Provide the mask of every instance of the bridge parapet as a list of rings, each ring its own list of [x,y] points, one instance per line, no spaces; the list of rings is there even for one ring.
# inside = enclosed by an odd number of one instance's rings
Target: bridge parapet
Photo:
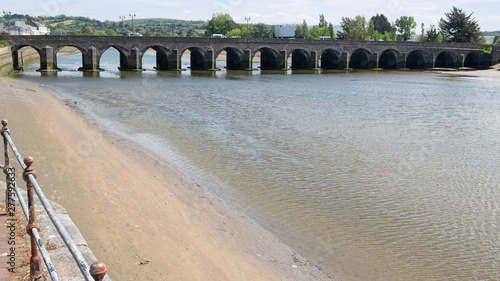
[[[155,50],[157,58],[156,69],[161,70],[180,70],[181,66],[180,60],[185,51],[190,51],[190,64],[192,69],[203,70],[214,70],[216,57],[223,51],[227,53],[226,68],[231,69],[253,69],[253,60],[256,54],[260,52],[262,69],[282,69],[293,68],[310,69],[323,68],[334,69],[357,68],[424,68],[441,67],[456,68],[465,66],[472,67],[484,67],[498,61],[498,51],[489,56],[485,56],[480,44],[414,42],[369,41],[291,39],[245,38],[196,38],[174,37],[139,37],[117,36],[0,36],[0,40],[8,41],[11,45],[14,67],[19,65],[17,52],[23,47],[33,47],[40,55],[41,71],[50,71],[57,70],[57,52],[65,46],[72,46],[81,51],[83,57],[81,70],[92,71],[100,71],[100,59],[103,53],[110,48],[115,48],[120,54],[120,70],[142,70],[142,57],[150,49]]]

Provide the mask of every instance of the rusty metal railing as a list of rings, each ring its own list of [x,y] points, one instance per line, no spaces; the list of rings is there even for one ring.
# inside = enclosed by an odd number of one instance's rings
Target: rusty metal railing
[[[107,271],[104,263],[99,261],[93,263],[90,268],[60,220],[59,220],[36,180],[36,173],[32,167],[33,161],[33,157],[22,158],[10,137],[10,131],[7,126],[7,120],[2,120],[2,126],[1,134],[4,140],[5,165],[0,165],[6,175],[6,211],[9,212],[15,204],[14,193],[15,192],[25,216],[28,224],[26,229],[31,238],[30,280],[42,280],[42,274],[43,268],[41,259],[44,260],[48,273],[53,281],[58,281],[59,279],[45,247],[39,233],[40,229],[35,217],[35,192],[52,222],[72,255],[82,274],[86,281],[102,281]],[[23,170],[23,178],[27,183],[28,207],[25,203],[15,180],[15,169],[10,166],[10,160],[8,150],[9,146],[21,166]]]

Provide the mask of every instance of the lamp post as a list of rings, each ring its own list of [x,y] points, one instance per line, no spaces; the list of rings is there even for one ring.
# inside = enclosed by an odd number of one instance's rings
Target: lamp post
[[[251,19],[250,17],[245,17],[245,19],[247,23],[247,32],[248,30],[248,24]]]
[[[132,32],[136,32],[134,30],[134,17],[136,17],[136,14],[132,13],[129,13],[129,15],[132,19]]]
[[[124,18],[127,16],[123,15],[124,16],[120,15],[119,18],[121,19],[122,23],[122,29],[124,29]]]
[[[7,22],[6,26],[7,25],[9,24],[9,20],[12,14],[10,10],[9,11],[5,11],[4,9],[3,13],[6,18],[7,16]]]

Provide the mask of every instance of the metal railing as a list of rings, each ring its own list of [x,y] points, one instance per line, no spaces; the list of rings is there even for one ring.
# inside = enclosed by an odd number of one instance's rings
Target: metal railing
[[[52,222],[72,255],[82,274],[86,281],[102,281],[107,271],[104,263],[99,261],[95,262],[89,267],[84,258],[50,205],[36,180],[36,173],[32,167],[33,162],[33,158],[28,156],[23,160],[10,137],[10,131],[7,126],[7,120],[2,120],[2,126],[1,134],[4,140],[5,166],[0,165],[6,175],[6,211],[8,214],[15,210],[14,190],[25,216],[28,224],[26,229],[31,238],[30,279],[31,280],[42,280],[42,274],[43,268],[41,259],[44,260],[48,273],[53,281],[59,280],[59,279],[45,247],[39,233],[40,229],[38,224],[35,219],[35,192]],[[26,205],[15,180],[15,169],[10,166],[10,160],[8,150],[9,146],[21,166],[23,170],[23,178],[26,182],[28,198],[28,207]]]

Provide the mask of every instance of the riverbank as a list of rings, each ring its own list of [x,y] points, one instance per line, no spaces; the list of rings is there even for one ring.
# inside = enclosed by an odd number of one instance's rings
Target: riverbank
[[[350,280],[338,272],[332,278],[283,243],[280,239],[217,199],[206,193],[203,188],[187,181],[168,164],[157,158],[149,152],[126,141],[107,134],[77,111],[79,106],[71,101],[63,102],[55,98],[46,87],[8,78],[0,78],[0,97],[2,101],[2,118],[8,119],[12,137],[19,150],[34,157],[38,180],[48,197],[64,206],[98,259],[106,263],[110,278],[117,280]]]

